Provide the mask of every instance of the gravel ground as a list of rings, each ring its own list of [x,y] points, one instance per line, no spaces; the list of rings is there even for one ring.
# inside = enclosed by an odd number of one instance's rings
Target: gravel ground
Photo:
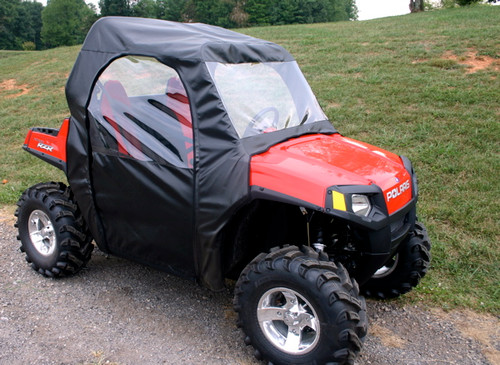
[[[230,289],[221,293],[213,293],[191,282],[124,260],[107,256],[96,250],[87,268],[74,277],[53,280],[44,278],[30,269],[19,250],[12,218],[0,210],[0,364],[260,364],[253,357],[251,348],[244,345],[241,334],[235,325],[235,315],[232,309],[232,294]],[[371,324],[365,345],[355,365],[377,364],[401,365],[500,364],[500,327],[498,318],[466,311],[443,312],[437,309],[426,310],[420,307],[400,307],[391,303],[367,301]]]

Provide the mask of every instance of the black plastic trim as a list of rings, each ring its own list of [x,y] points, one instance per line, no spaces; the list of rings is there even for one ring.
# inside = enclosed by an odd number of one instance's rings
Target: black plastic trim
[[[26,145],[25,146],[24,144],[23,149],[44,161],[61,170],[66,174],[67,169],[66,171],[67,166],[65,161],[56,158],[52,156],[37,150],[30,148]],[[34,131],[41,132],[48,134],[48,133],[40,128],[33,128]]]
[[[365,227],[372,230],[377,230],[382,228],[388,224],[388,214],[382,190],[378,185],[346,185],[344,186],[333,186],[328,188],[325,204],[325,210],[327,214],[340,217],[358,225]],[[351,194],[362,194],[368,196],[372,205],[372,209],[367,217],[356,215],[351,209]],[[338,210],[333,208],[332,194],[333,190],[344,194],[346,201],[346,205],[347,211]]]
[[[266,133],[241,139],[242,144],[249,155],[255,155],[263,153],[276,144],[282,143],[293,138],[297,138],[305,135],[316,134],[334,134],[338,133],[329,120],[325,120],[323,121],[319,121],[312,123],[301,125],[284,129],[270,133]]]
[[[400,157],[406,170],[407,170],[410,175],[412,179],[412,197],[418,199],[418,185],[417,176],[415,172],[412,164],[410,160],[410,159],[403,155],[400,155]]]
[[[295,205],[334,216],[348,223],[352,228],[363,231],[364,241],[361,266],[354,277],[361,285],[368,280],[378,268],[382,266],[396,251],[400,243],[414,228],[416,216],[416,199],[412,198],[405,206],[389,216],[381,187],[374,185],[347,185],[345,186],[333,186],[327,189],[325,208],[310,203],[278,192],[257,186],[251,186],[250,195],[252,199],[270,200]],[[372,209],[367,217],[358,216],[351,211],[344,211],[333,209],[332,191],[336,191],[345,195],[347,208],[351,203],[350,198],[351,194],[363,194],[369,197],[372,205]],[[401,226],[394,231],[391,231],[391,225],[398,222],[402,222]]]
[[[253,201],[258,199],[274,201],[283,203],[292,204],[297,206],[302,207],[316,211],[325,212],[325,210],[321,207],[306,201],[301,200],[288,195],[258,186],[250,186],[250,195]]]
[[[44,127],[34,127],[29,129],[33,130],[32,131],[41,133],[53,136],[57,136],[59,132],[59,129],[50,128]]]

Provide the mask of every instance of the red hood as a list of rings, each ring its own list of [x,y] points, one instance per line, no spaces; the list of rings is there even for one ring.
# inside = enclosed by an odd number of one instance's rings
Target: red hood
[[[304,136],[275,145],[264,153],[251,157],[250,184],[275,191],[324,207],[327,188],[336,185],[368,185],[375,184],[381,188],[390,214],[401,208],[411,200],[411,176],[406,170],[399,156],[370,145],[344,137],[338,134],[328,135],[319,134]]]

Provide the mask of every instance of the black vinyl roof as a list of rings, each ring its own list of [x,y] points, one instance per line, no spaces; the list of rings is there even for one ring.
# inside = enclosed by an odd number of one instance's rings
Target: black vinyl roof
[[[180,23],[154,19],[123,17],[107,17],[99,20],[94,24],[85,41],[82,50],[95,52],[143,54],[161,58],[189,59],[202,61],[245,62],[250,58],[258,56],[260,61],[279,61],[290,60],[291,56],[281,47],[271,42],[255,38],[222,28],[199,23]],[[223,44],[232,45],[225,50],[231,54],[217,52]]]
[[[183,70],[199,68],[201,63],[210,61],[228,63],[263,62],[278,62],[293,61],[294,59],[284,48],[274,43],[245,35],[219,27],[198,23],[180,23],[155,19],[124,17],[104,17],[95,22],[87,36],[66,85],[66,94],[71,115],[82,123],[85,118],[85,108],[94,83],[100,73],[113,59],[128,55],[137,55],[154,57],[178,71],[189,90],[189,84],[198,80],[190,79],[192,72],[183,75]]]

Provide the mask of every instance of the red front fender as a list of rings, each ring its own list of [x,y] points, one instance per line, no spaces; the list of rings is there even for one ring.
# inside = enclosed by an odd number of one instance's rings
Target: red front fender
[[[327,187],[338,186],[355,185],[359,186],[376,184],[383,191],[388,213],[391,214],[405,206],[412,198],[411,177],[399,156],[370,145],[344,137],[339,134],[329,135],[318,134],[299,137],[273,146],[268,151],[252,157],[250,165],[250,185],[267,189],[296,198],[320,207],[325,207]]]

